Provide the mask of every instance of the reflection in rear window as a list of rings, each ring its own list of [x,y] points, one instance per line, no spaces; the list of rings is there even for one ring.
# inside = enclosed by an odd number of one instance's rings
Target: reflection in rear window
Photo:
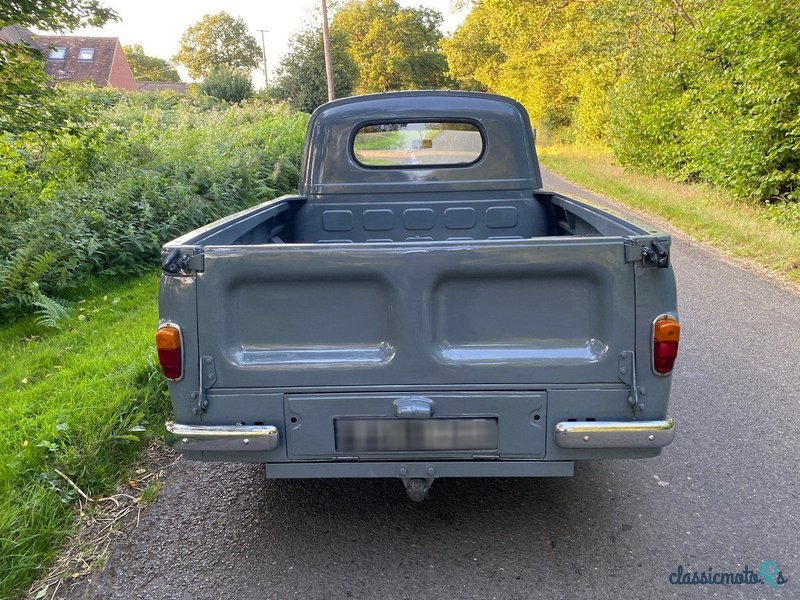
[[[358,130],[353,141],[353,152],[356,160],[364,166],[377,167],[421,166],[461,166],[473,163],[480,157],[483,151],[483,140],[480,132],[474,124],[465,122],[413,122],[409,123],[391,123],[368,125]]]

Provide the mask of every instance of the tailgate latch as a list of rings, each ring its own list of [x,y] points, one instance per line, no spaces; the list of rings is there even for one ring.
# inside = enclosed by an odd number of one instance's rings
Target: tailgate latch
[[[170,275],[174,276],[181,275],[192,275],[199,272],[203,272],[204,268],[204,255],[201,253],[185,253],[180,249],[173,249],[164,255],[163,254],[162,271],[165,275]]]
[[[666,268],[670,266],[670,259],[668,247],[660,239],[654,238],[650,240],[627,241],[625,245],[625,250],[626,262],[634,262],[641,261],[644,267],[657,268]]]

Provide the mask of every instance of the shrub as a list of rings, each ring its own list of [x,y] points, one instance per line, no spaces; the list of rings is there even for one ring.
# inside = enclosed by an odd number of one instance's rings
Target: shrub
[[[249,74],[240,70],[218,69],[209,74],[200,85],[201,92],[209,96],[223,100],[232,103],[239,103],[253,96],[253,89],[251,80]]]
[[[42,309],[42,296],[54,297],[93,274],[126,274],[158,265],[161,244],[172,237],[240,209],[296,189],[306,116],[283,107],[254,101],[241,106],[199,106],[190,99],[171,96],[126,94],[73,88],[65,91],[64,103],[88,97],[97,114],[74,131],[65,130],[50,138],[21,135],[0,137],[0,195],[10,200],[0,205],[0,216],[6,226],[0,232],[0,314],[9,317]]]
[[[796,33],[800,30],[800,4],[777,0],[755,0],[746,4],[735,0],[719,0],[699,15],[696,26],[680,28],[672,35],[663,33],[641,41],[636,59],[616,92],[613,111],[612,139],[615,151],[622,161],[684,179],[701,179],[729,189],[744,197],[800,199],[800,47]]]

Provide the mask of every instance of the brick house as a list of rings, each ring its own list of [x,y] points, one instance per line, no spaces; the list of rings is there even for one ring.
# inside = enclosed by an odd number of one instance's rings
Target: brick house
[[[101,87],[111,87],[133,91],[137,91],[137,85],[119,39],[114,37],[65,36],[51,35],[33,35],[33,41],[44,54],[46,73],[56,82],[75,82],[92,83]]]

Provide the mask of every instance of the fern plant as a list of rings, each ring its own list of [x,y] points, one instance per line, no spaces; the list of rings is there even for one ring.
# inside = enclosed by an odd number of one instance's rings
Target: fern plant
[[[34,311],[36,323],[41,326],[60,329],[63,321],[68,317],[69,310],[66,304],[61,301],[46,296],[39,291],[37,286],[37,298],[31,302],[31,306],[37,307]]]
[[[41,293],[38,281],[47,273],[55,257],[52,252],[44,252],[37,256],[29,246],[18,248],[7,260],[0,262],[0,305],[9,308],[16,306],[31,306]]]
[[[30,310],[36,315],[36,322],[41,326],[59,328],[62,322],[68,315],[68,307],[64,302],[47,296],[41,289],[39,281],[45,276],[53,262],[54,257],[53,253],[48,251],[36,256],[29,247],[18,249],[7,261],[0,264],[0,308]]]

